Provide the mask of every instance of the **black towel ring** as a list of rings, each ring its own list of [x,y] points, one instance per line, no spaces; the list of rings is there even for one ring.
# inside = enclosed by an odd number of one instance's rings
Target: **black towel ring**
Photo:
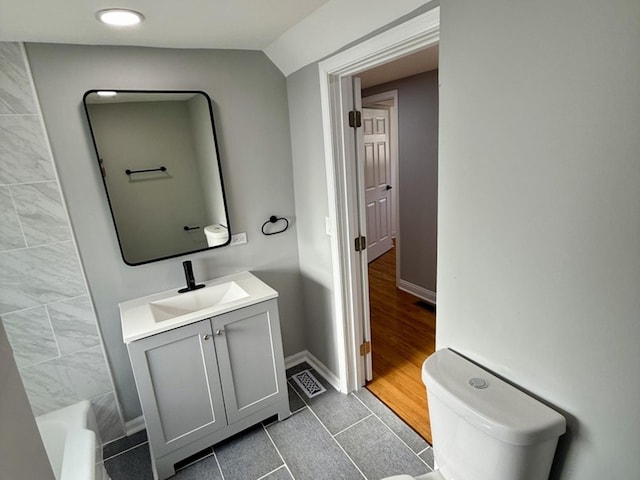
[[[286,218],[282,217],[271,216],[262,226],[262,233],[267,236],[281,233],[287,230],[289,226],[289,222]],[[265,231],[266,226],[271,223],[275,224],[275,223],[279,222],[284,222],[284,228],[276,231],[270,232]]]

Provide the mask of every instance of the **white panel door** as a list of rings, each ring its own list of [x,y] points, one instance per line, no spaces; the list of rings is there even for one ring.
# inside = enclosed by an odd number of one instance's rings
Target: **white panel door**
[[[381,109],[363,109],[364,161],[365,172],[364,177],[367,238],[367,256],[369,263],[392,248],[391,221],[391,173],[389,139],[389,111]]]

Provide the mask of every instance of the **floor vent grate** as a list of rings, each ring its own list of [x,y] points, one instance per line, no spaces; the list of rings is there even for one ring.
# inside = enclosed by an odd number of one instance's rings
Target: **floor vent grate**
[[[295,374],[291,377],[296,383],[304,392],[308,398],[312,398],[325,392],[326,390],[323,385],[319,382],[311,372],[308,369]]]

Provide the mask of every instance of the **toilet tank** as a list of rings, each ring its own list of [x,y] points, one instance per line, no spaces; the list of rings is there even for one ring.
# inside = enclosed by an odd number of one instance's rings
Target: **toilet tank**
[[[564,416],[449,349],[438,351],[425,360],[422,371],[422,378],[427,388],[428,401],[435,459],[438,469],[444,478],[459,480],[547,480],[559,437],[565,432],[566,425]]]

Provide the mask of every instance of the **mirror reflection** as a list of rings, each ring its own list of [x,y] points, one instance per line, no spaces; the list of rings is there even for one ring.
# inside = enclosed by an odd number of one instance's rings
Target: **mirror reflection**
[[[204,92],[92,90],[84,94],[84,104],[123,259],[128,265],[137,265],[226,245],[230,242],[228,217],[210,99]]]

